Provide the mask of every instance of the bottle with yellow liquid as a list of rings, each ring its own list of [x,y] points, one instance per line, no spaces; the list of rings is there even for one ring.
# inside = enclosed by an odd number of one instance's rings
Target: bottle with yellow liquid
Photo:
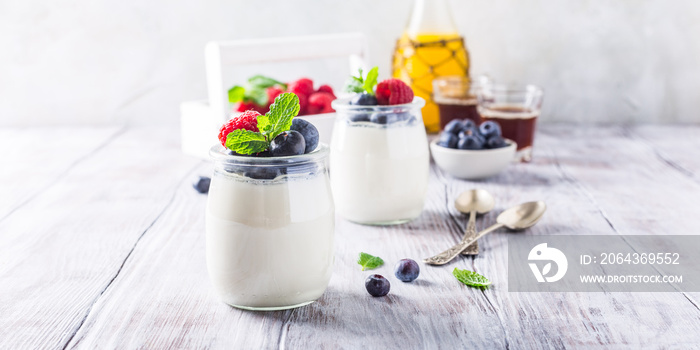
[[[462,76],[468,79],[469,75],[469,57],[464,42],[463,37],[459,35],[452,19],[447,0],[414,0],[414,7],[407,27],[400,39],[398,39],[393,59],[393,76],[402,80],[412,87],[416,96],[420,96],[426,100],[426,104],[422,111],[425,126],[428,133],[436,133],[440,131],[440,122],[438,108],[432,99],[433,79],[442,76]]]

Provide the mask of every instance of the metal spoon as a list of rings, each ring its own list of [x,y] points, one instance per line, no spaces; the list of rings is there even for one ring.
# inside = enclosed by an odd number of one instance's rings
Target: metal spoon
[[[494,199],[487,191],[480,189],[473,189],[462,193],[461,193],[455,201],[455,208],[459,211],[465,214],[469,214],[469,219],[463,239],[468,239],[476,236],[477,234],[475,222],[476,214],[484,214],[493,209],[495,203]],[[462,255],[477,255],[479,252],[478,242],[475,242],[462,251]]]
[[[463,239],[460,243],[441,253],[432,257],[424,259],[425,263],[433,265],[443,265],[455,258],[462,251],[476,240],[493,231],[504,226],[512,230],[522,230],[530,227],[537,223],[543,215],[546,209],[545,203],[541,201],[535,202],[527,202],[503,211],[497,218],[497,223],[480,232],[474,237],[470,239]]]

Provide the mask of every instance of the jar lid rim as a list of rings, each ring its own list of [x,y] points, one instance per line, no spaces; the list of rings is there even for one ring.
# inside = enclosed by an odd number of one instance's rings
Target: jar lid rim
[[[216,144],[210,148],[209,155],[215,162],[242,165],[267,166],[280,166],[299,165],[318,161],[328,157],[329,151],[329,147],[324,143],[320,143],[315,150],[307,154],[293,156],[275,157],[260,157],[240,155],[232,155],[227,153],[227,149],[220,144]]]
[[[422,98],[415,95],[413,101],[410,103],[395,105],[376,105],[372,106],[362,105],[353,105],[349,104],[350,97],[333,100],[331,104],[333,109],[338,110],[365,110],[372,109],[372,111],[392,111],[398,108],[422,108],[425,104],[425,100]]]

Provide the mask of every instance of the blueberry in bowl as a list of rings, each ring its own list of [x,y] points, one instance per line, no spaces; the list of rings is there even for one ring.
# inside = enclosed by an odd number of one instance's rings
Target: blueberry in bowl
[[[500,126],[497,122],[491,121],[486,121],[479,125],[479,131],[483,136],[487,138],[493,136],[501,136],[501,130]]]
[[[494,135],[492,136],[487,138],[484,145],[484,148],[489,149],[494,149],[498,148],[507,147],[508,145],[506,141],[502,136],[498,135]]]
[[[456,149],[459,140],[458,136],[452,133],[446,132],[442,132],[444,133],[441,133],[438,141],[437,144],[442,147]]]
[[[445,127],[443,131],[450,134],[457,135],[465,129],[465,125],[460,120],[456,119],[451,121],[445,126]]]
[[[472,121],[467,119],[463,121],[454,120],[446,125],[445,130],[440,134],[439,138],[430,143],[431,154],[436,164],[444,171],[457,178],[468,179],[480,179],[495,175],[507,167],[514,158],[516,150],[516,143],[502,137],[500,127],[496,122],[487,121],[478,126]],[[454,131],[459,130],[456,137]]]
[[[473,120],[469,119],[466,119],[462,120],[463,129],[478,129],[478,127],[476,123]]]
[[[479,150],[483,149],[484,142],[482,138],[476,135],[464,135],[460,134],[457,145],[457,149],[468,150]]]

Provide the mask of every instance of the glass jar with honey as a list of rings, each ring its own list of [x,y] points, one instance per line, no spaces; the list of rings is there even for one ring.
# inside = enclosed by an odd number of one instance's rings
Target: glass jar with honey
[[[459,35],[453,21],[447,0],[415,0],[411,16],[403,35],[398,39],[393,58],[393,76],[404,81],[412,87],[416,96],[420,96],[426,100],[426,104],[422,112],[426,129],[430,133],[436,133],[440,131],[440,117],[438,109],[432,97],[434,78],[444,76],[459,76],[469,79],[469,56],[465,46],[463,37]]]

